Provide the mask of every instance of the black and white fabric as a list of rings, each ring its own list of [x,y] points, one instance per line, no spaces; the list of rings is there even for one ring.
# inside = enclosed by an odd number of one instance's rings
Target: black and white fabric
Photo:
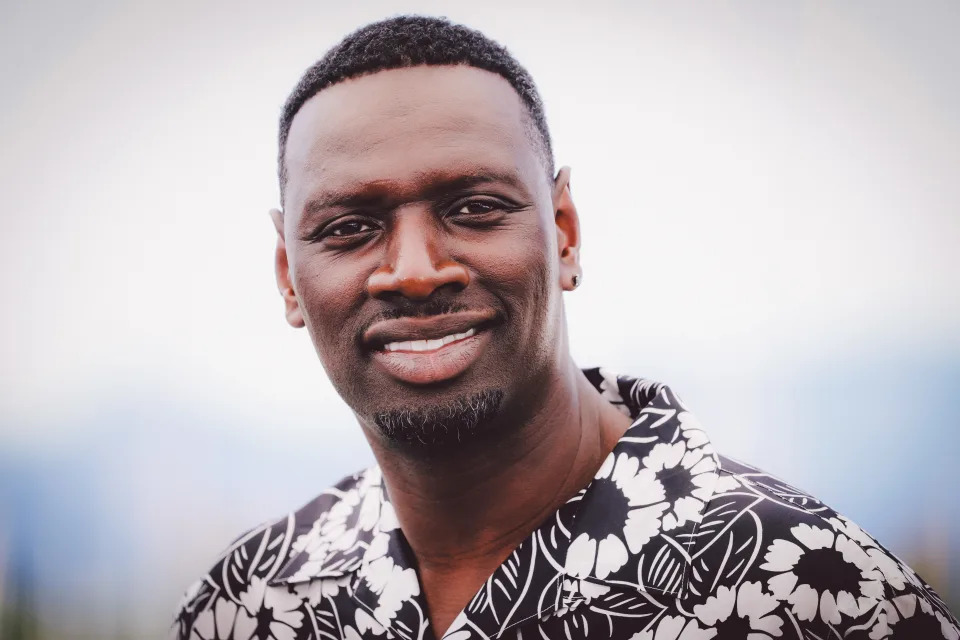
[[[882,639],[932,640],[960,638],[957,621],[934,591],[915,573],[856,525],[812,497],[757,469],[716,454],[700,423],[667,386],[593,369],[584,372],[601,393],[635,420],[590,483],[530,535],[489,578],[443,636],[447,640],[483,639],[764,640]],[[295,513],[257,528],[233,543],[210,572],[187,591],[172,631],[173,638],[201,640],[389,639],[434,640],[414,559],[400,529],[378,468],[374,467],[340,482]]]

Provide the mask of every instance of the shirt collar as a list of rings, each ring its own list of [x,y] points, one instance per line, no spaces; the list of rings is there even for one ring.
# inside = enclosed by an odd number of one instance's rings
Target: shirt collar
[[[604,397],[634,420],[589,484],[568,501],[510,556],[471,602],[451,630],[469,624],[489,637],[523,620],[590,600],[616,614],[617,594],[636,590],[683,597],[691,564],[690,549],[719,475],[719,459],[698,421],[667,386],[647,380],[615,375],[603,369],[586,369],[583,373]],[[399,618],[414,624],[418,615],[414,610],[400,616],[405,601],[421,596],[413,558],[400,530],[377,467],[373,467],[331,489],[315,514],[299,512],[297,520],[305,530],[293,543],[291,558],[271,582],[275,584],[297,584],[325,578],[350,580],[356,597],[382,625],[394,627]],[[496,597],[517,600],[506,608],[484,604]],[[415,604],[422,624],[425,608]]]
[[[608,400],[624,409],[634,420],[596,474],[594,480],[582,491],[564,567],[567,576],[600,584],[629,584],[641,590],[669,595],[682,595],[686,586],[691,559],[689,550],[719,477],[719,458],[699,422],[670,388],[660,383],[611,374],[601,369],[584,371],[587,376]]]

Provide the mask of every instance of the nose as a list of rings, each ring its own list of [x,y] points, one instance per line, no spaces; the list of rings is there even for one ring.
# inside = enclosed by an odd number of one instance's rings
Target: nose
[[[469,282],[469,273],[465,266],[451,259],[446,251],[444,239],[440,237],[441,232],[429,212],[403,212],[395,217],[396,222],[387,246],[387,254],[383,264],[370,275],[367,284],[369,294],[374,297],[384,297],[395,293],[410,299],[420,300],[428,298],[436,290],[448,284],[462,290]]]

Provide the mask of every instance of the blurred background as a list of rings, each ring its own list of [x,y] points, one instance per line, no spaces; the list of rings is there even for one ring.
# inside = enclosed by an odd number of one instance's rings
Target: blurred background
[[[372,459],[350,414],[329,385],[305,334],[286,326],[272,271],[274,236],[266,211],[279,203],[275,175],[276,127],[280,106],[302,71],[347,32],[369,21],[403,12],[442,14],[480,29],[507,45],[540,83],[560,165],[569,163],[584,234],[584,285],[566,299],[573,351],[579,363],[665,380],[695,409],[721,451],[781,475],[852,518],[907,560],[960,611],[960,504],[956,471],[960,434],[960,5],[953,0],[916,2],[774,3],[760,1],[685,3],[364,2],[5,2],[0,30],[0,187],[4,204],[0,278],[0,634],[4,638],[147,638],[164,636],[181,593],[238,533],[301,504]]]

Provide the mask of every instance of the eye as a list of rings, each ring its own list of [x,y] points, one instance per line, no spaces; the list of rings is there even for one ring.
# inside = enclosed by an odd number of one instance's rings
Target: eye
[[[342,248],[362,243],[371,237],[380,227],[376,222],[367,218],[343,217],[320,226],[311,232],[303,236],[303,241],[311,243],[328,243],[332,246]]]
[[[372,225],[360,220],[347,220],[330,226],[324,234],[330,237],[349,237],[364,234],[374,230]]]
[[[518,205],[489,197],[460,201],[453,205],[449,210],[448,216],[459,224],[470,226],[487,226],[494,225],[506,215],[519,209]]]
[[[475,229],[495,229],[505,223],[511,213],[518,211],[524,207],[506,200],[489,196],[481,197],[475,196],[471,199],[465,199],[455,203],[449,208],[446,217],[453,223],[459,226]]]
[[[460,205],[456,212],[457,214],[468,215],[480,215],[491,212],[502,207],[499,207],[496,203],[488,201],[471,201]]]

